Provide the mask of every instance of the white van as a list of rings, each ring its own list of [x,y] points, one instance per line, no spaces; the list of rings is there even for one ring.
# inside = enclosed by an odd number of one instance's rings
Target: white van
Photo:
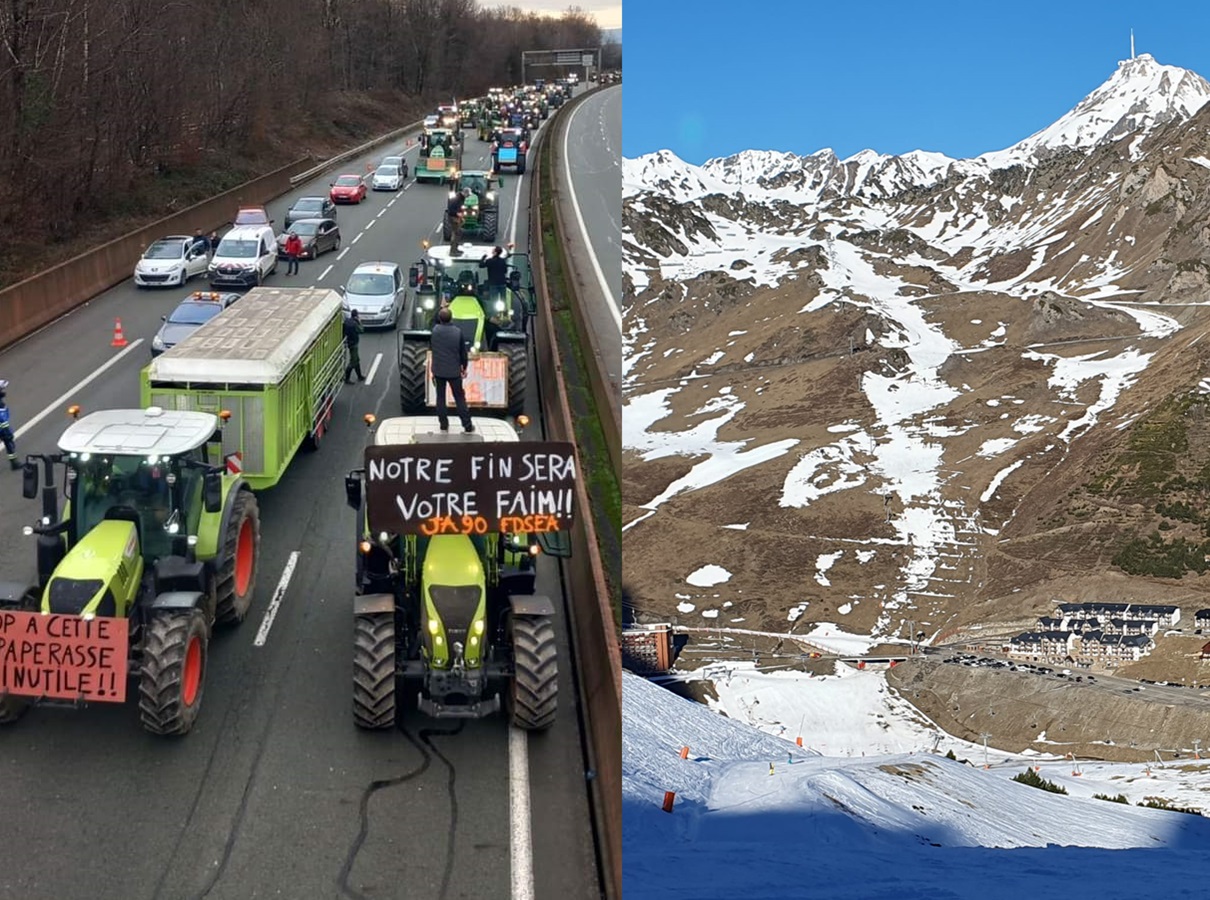
[[[233,228],[222,237],[210,263],[208,273],[211,286],[215,288],[249,288],[261,285],[266,277],[276,271],[278,263],[276,235],[270,225],[250,225]]]

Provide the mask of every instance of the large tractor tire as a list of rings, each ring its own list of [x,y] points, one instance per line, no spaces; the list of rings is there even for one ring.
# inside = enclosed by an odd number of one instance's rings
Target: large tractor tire
[[[396,718],[395,632],[394,613],[378,612],[355,616],[354,649],[354,681],[353,712],[355,724],[364,729],[385,729],[394,727]]]
[[[195,609],[155,615],[149,622],[145,639],[139,694],[140,719],[146,730],[156,735],[182,735],[190,731],[196,720],[202,701],[208,658],[208,630],[203,612]]]
[[[8,695],[0,698],[0,725],[5,725],[13,723],[20,719],[33,706],[30,698]],[[16,603],[4,603],[0,608],[32,612],[38,610],[41,593],[37,586],[29,586],[24,592],[20,600]]]
[[[492,243],[496,240],[498,228],[498,209],[494,208],[484,209],[481,214],[480,229],[480,240],[485,243]]]
[[[545,730],[553,724],[557,711],[558,671],[557,652],[553,622],[550,616],[512,616],[511,629],[515,671],[507,705],[513,725],[526,730]]]
[[[448,210],[443,217],[442,232],[442,237],[444,241],[448,242],[451,240],[452,232]]]
[[[251,605],[259,563],[260,535],[259,510],[255,496],[249,491],[240,491],[234,499],[234,506],[223,538],[224,544],[225,562],[217,578],[216,591],[216,622],[223,624],[238,624],[244,620]]]
[[[506,344],[504,348],[508,355],[508,415],[515,417],[524,413],[528,378],[528,360],[527,345],[523,343],[516,344]]]
[[[403,340],[400,361],[400,398],[402,413],[406,415],[418,415],[424,413],[426,406],[426,379],[427,371],[426,358],[429,347],[428,342]]]
[[[518,175],[524,175],[526,170],[526,155],[521,155],[518,157],[517,170],[516,170]]]

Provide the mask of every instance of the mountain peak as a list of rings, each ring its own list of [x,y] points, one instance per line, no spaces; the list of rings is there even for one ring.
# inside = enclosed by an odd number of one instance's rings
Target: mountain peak
[[[1118,68],[1107,80],[1056,122],[1006,150],[985,154],[979,158],[993,168],[1002,168],[1042,158],[1062,149],[1090,149],[1103,143],[1114,141],[1133,133],[1145,134],[1173,120],[1191,117],[1210,99],[1210,83],[1194,72],[1179,67],[1160,64],[1150,54],[1144,53],[1118,63]]]

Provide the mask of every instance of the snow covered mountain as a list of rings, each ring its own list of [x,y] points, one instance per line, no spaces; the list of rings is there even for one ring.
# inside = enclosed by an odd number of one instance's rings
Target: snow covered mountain
[[[628,673],[623,676],[623,791],[624,893],[627,898],[838,898],[1033,898],[1053,900],[1202,896],[1210,823],[1204,817],[1132,806],[1152,795],[1171,797],[1178,804],[1205,795],[1201,765],[1161,770],[1125,764],[1086,767],[1079,777],[1060,759],[1036,759],[1040,776],[1063,785],[1068,797],[1013,782],[1031,763],[993,752],[990,770],[920,750],[886,755],[857,756],[831,717],[803,716],[804,730],[814,735],[824,729],[834,751],[824,757],[719,715]],[[839,683],[854,684],[880,676],[850,671]],[[875,711],[858,703],[846,710],[871,718]],[[1128,804],[1095,799],[1093,794],[1122,795]],[[666,790],[676,793],[671,813],[662,810]],[[770,698],[767,682],[757,700]],[[801,684],[784,697],[804,693]]]
[[[653,617],[777,632],[824,622],[881,640],[902,640],[909,619],[932,640],[979,621],[1027,623],[1056,596],[1077,600],[1115,595],[1173,603],[1174,585],[1151,577],[1206,569],[1197,556],[1210,554],[1210,509],[1198,486],[1210,437],[1199,381],[1210,374],[1210,342],[1200,342],[1210,285],[1210,82],[1143,55],[1129,61],[1059,121],[1012,147],[965,161],[920,151],[896,157],[865,151],[842,161],[828,149],[806,156],[757,149],[691,166],[667,150],[624,161],[625,415],[626,581],[636,607]],[[1127,456],[1159,429],[1172,456],[1151,467]],[[726,570],[726,579],[703,587],[686,581],[692,571],[714,563]],[[1179,582],[1180,601],[1206,605],[1204,586]],[[1165,519],[1156,509],[1191,503],[1197,514]],[[1154,546],[1134,547],[1158,528],[1164,532]]]

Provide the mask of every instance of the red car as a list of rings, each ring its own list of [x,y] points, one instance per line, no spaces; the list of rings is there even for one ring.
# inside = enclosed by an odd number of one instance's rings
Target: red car
[[[366,183],[361,176],[353,174],[340,175],[331,185],[330,198],[334,203],[359,203],[366,198],[368,193]]]

